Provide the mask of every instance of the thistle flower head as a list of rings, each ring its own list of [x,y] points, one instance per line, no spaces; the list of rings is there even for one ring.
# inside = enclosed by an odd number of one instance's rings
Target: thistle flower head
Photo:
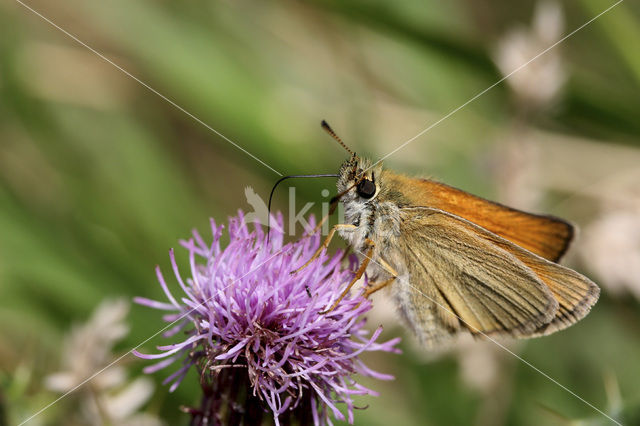
[[[343,266],[342,252],[331,256],[324,254],[298,273],[290,273],[305,263],[320,245],[320,235],[315,235],[284,245],[282,233],[274,230],[283,228],[280,214],[269,240],[259,226],[250,232],[241,213],[229,220],[229,244],[223,250],[219,242],[224,228],[211,221],[213,241],[210,245],[195,231],[192,238],[180,243],[189,252],[190,272],[188,278],[182,279],[172,250],[170,254],[173,271],[184,296],[177,298],[172,295],[159,269],[157,275],[169,304],[136,297],[137,303],[167,311],[164,320],[172,324],[164,335],[180,342],[158,347],[161,353],[149,355],[135,353],[140,357],[148,359],[164,358],[160,362],[145,369],[148,374],[180,361],[182,365],[164,381],[174,390],[193,366],[200,374],[204,394],[200,409],[190,409],[195,423],[260,424],[264,410],[270,410],[275,423],[292,418],[299,424],[330,424],[329,414],[338,419],[345,419],[337,404],[345,404],[349,422],[353,422],[353,394],[376,394],[353,379],[355,373],[383,379],[392,378],[368,369],[358,356],[365,351],[396,351],[397,339],[377,344],[381,328],[370,334],[363,327],[365,322],[361,316],[371,308],[370,302],[359,295],[349,295],[332,311],[326,314],[318,313],[333,304],[353,275],[357,260],[351,259],[348,269]],[[182,330],[185,338],[177,339]]]

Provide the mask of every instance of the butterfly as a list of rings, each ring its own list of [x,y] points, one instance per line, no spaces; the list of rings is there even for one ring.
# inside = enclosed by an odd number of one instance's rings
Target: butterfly
[[[342,202],[344,207],[344,223],[335,225],[312,259],[323,251],[337,232],[363,260],[354,278],[326,312],[330,312],[364,273],[368,276],[367,296],[388,287],[402,317],[423,344],[428,347],[442,347],[461,334],[526,338],[547,335],[570,326],[584,317],[598,299],[600,289],[591,280],[577,272],[557,263],[567,250],[575,234],[573,225],[557,217],[527,213],[476,196],[433,180],[404,176],[353,153],[342,165],[338,174],[336,202]],[[348,149],[324,121],[323,126],[344,148]]]

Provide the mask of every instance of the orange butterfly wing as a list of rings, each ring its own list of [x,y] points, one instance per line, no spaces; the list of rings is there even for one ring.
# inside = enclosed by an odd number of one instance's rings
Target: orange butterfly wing
[[[430,207],[445,211],[468,220],[508,240],[525,249],[555,263],[565,254],[574,236],[574,229],[571,224],[563,220],[552,216],[531,214],[490,201],[438,182],[425,179],[414,178],[393,174],[389,174],[386,179],[392,178],[395,184],[405,189],[403,193],[412,205]]]

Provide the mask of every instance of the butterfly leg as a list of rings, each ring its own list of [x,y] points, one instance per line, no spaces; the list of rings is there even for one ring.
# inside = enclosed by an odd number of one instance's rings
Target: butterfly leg
[[[373,240],[366,239],[366,244],[370,246],[360,266],[356,272],[354,277],[339,297],[333,304],[330,308],[324,311],[320,312],[320,314],[325,314],[335,309],[339,303],[348,293],[353,286],[364,274],[368,265],[371,260],[371,256],[373,252],[374,246]]]
[[[367,298],[372,294],[385,287],[389,285],[394,281],[395,281],[396,277],[394,276],[387,280],[377,283],[371,283],[371,285],[365,290],[364,297]]]
[[[383,259],[380,257],[377,261],[373,261],[376,263],[386,270],[389,274],[395,278],[397,278],[399,274],[396,270]]]
[[[367,288],[364,293],[364,297],[367,298],[372,294],[385,287],[391,284],[398,276],[398,272],[392,267],[383,259],[379,258],[380,259],[373,261],[377,264],[389,274],[391,275],[391,278],[378,283],[371,283]]]
[[[290,273],[294,274],[298,272],[305,268],[314,260],[320,255],[323,250],[327,248],[333,237],[335,233],[338,229],[353,229],[357,226],[350,224],[337,224],[332,227],[325,240],[323,243],[316,251],[313,255],[306,263],[296,270]]]

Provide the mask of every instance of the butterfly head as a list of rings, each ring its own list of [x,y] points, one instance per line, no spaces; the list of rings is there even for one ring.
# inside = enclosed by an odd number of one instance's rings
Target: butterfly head
[[[354,201],[364,203],[368,202],[376,198],[379,192],[382,174],[382,164],[377,164],[373,165],[369,159],[364,159],[354,154],[343,163],[340,169],[337,185],[338,194],[343,202]]]

